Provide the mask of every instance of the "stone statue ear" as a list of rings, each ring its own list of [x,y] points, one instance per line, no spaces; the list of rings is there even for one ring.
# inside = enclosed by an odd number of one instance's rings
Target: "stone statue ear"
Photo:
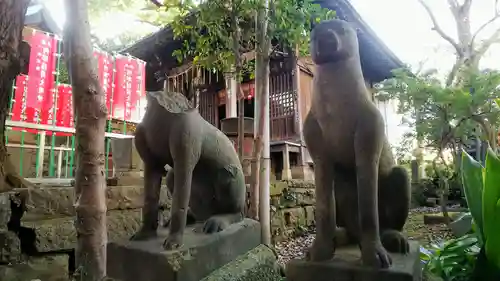
[[[328,29],[329,36],[328,37],[328,48],[330,48],[335,52],[339,52],[341,49],[342,42],[340,37],[337,32],[331,29]]]

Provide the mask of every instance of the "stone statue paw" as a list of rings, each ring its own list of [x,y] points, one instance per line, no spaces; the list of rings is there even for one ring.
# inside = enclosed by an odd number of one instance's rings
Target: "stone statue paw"
[[[154,230],[141,229],[131,237],[130,240],[135,241],[142,241],[157,237],[157,232],[158,231]]]
[[[335,243],[331,242],[326,244],[317,242],[317,240],[315,240],[312,246],[307,250],[306,255],[306,260],[315,261],[326,261],[332,259],[334,256],[335,249],[334,244]]]
[[[230,223],[225,217],[221,216],[213,215],[215,216],[210,217],[205,223],[203,227],[203,232],[208,234],[222,231],[230,225]]]
[[[386,249],[383,246],[380,241],[375,243],[371,242],[369,243],[365,243],[361,247],[361,253],[363,265],[371,267],[380,268],[389,268],[392,264],[392,260]]]
[[[387,251],[394,253],[408,254],[409,250],[410,250],[408,241],[406,237],[400,232],[396,230],[387,230],[382,232],[381,236],[381,240],[382,244]]]
[[[169,250],[174,250],[180,248],[182,245],[182,233],[176,234],[178,233],[171,233],[165,240],[163,244],[164,249]]]

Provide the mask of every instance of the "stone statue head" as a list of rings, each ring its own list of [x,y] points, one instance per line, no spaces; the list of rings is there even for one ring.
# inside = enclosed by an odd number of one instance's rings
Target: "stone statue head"
[[[334,20],[323,21],[315,26],[311,33],[311,43],[310,50],[312,58],[315,64],[335,63],[352,57],[359,56],[359,48],[356,30],[347,22],[342,20],[332,19]]]
[[[182,94],[180,93],[169,91],[154,91],[152,92],[146,92],[147,102],[146,113],[150,107],[151,109],[153,104],[158,104],[169,112],[172,113],[181,113],[193,110],[194,108],[190,101]]]

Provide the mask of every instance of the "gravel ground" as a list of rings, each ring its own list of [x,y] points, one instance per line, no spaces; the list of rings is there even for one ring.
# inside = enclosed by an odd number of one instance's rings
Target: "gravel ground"
[[[411,209],[410,214],[404,229],[405,234],[412,240],[417,240],[423,245],[427,245],[432,242],[453,237],[446,224],[430,225],[423,225],[423,215],[427,213],[436,213],[440,211],[439,207],[434,208],[426,207]],[[314,230],[311,231],[311,232],[302,236],[286,241],[280,242],[276,244],[276,250],[278,254],[278,262],[282,265],[286,264],[289,260],[294,259],[303,258],[306,250],[310,247],[315,237]]]

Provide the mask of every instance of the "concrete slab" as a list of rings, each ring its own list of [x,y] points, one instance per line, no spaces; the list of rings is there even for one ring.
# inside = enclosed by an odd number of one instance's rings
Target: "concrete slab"
[[[260,224],[254,220],[246,219],[241,222],[233,225],[221,232],[208,235],[201,232],[202,224],[196,224],[186,229],[184,236],[184,244],[180,249],[173,251],[167,251],[163,249],[163,241],[168,235],[168,229],[160,229],[158,238],[145,241],[125,241],[108,244],[108,264],[107,273],[110,278],[123,281],[198,281],[240,256],[255,248],[261,244],[260,233]]]
[[[332,261],[324,262],[313,262],[302,260],[292,260],[286,266],[286,281],[308,281],[312,280],[317,281],[421,281],[421,266],[419,256],[419,247],[418,242],[410,241],[410,251],[407,255],[395,254],[391,254],[393,261],[393,265],[388,269],[375,269],[364,267],[361,265],[359,248],[355,247],[341,248],[336,251],[336,255]]]

